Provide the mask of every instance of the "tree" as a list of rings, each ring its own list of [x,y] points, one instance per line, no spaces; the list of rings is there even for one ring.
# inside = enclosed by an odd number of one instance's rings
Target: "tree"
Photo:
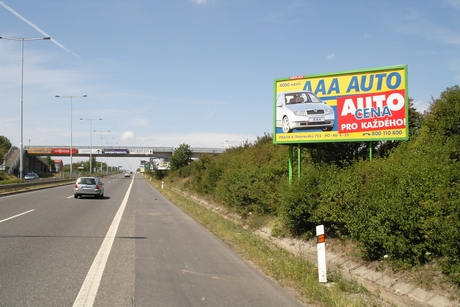
[[[351,164],[360,159],[368,159],[370,142],[336,142],[334,143],[315,143],[303,145],[305,147],[309,150],[312,160],[317,163],[321,162],[330,163],[334,163],[340,167]],[[409,130],[409,135],[411,138],[416,136],[420,130],[422,125],[423,115],[416,110],[412,104],[413,99],[409,97],[409,116],[408,120]],[[394,149],[404,142],[400,140],[385,140],[372,142],[372,151],[376,156],[387,157],[393,149]]]
[[[460,135],[460,123],[459,119],[460,113],[460,86],[456,85],[446,89],[442,94],[439,99],[433,100],[428,110],[428,114],[426,123],[429,128],[431,133],[435,133],[440,132],[446,137],[456,136]]]
[[[0,136],[0,159],[4,157],[4,156],[8,151],[11,147],[11,143],[9,139],[3,136]]]
[[[46,162],[47,160],[48,172],[52,172],[55,167],[55,163],[53,159],[49,156],[46,156],[45,158]]]
[[[460,161],[460,86],[456,85],[446,89],[439,98],[433,101],[426,113],[426,117],[424,120],[424,125],[428,128],[428,132],[430,143],[437,135],[441,138],[444,148],[449,148],[450,152],[450,156],[452,160]]]
[[[368,156],[368,142],[331,142],[329,143],[312,143],[302,144],[302,147],[308,148],[307,149],[313,162],[320,164],[323,163],[330,164],[334,164],[340,167],[343,167],[347,165],[352,164],[352,162]]]
[[[409,134],[410,139],[415,137],[419,132],[422,126],[423,115],[417,111],[413,105],[413,99],[409,97],[409,116],[408,120]],[[387,157],[393,149],[397,147],[405,141],[397,140],[385,140],[383,141],[376,142],[376,146],[375,151],[377,156],[383,157]]]
[[[192,161],[192,151],[190,150],[190,146],[186,144],[181,144],[180,146],[173,151],[170,161],[170,167],[171,171],[177,170],[191,163]]]

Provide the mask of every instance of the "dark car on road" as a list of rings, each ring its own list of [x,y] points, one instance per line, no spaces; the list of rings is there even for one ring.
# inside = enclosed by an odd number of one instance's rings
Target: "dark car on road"
[[[77,198],[84,196],[93,196],[97,198],[102,198],[104,195],[104,185],[100,178],[96,177],[79,177],[76,182],[75,184],[74,191],[74,197]]]
[[[25,181],[26,180],[32,180],[37,179],[40,177],[35,173],[32,172],[27,174],[24,176]]]

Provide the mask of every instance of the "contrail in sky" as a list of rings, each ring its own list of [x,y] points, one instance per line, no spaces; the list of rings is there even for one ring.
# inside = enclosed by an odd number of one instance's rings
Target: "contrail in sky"
[[[4,7],[4,8],[8,10],[16,16],[26,23],[31,26],[39,32],[44,36],[47,37],[51,37],[46,32],[42,30],[37,26],[27,19],[22,16],[13,9],[8,6],[2,1],[0,1],[0,5]],[[51,41],[61,48],[79,58],[79,56],[70,50],[65,47],[54,39],[51,39]]]

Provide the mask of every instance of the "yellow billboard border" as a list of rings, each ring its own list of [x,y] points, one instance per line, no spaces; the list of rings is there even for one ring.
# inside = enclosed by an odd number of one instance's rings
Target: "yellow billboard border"
[[[274,84],[273,121],[273,143],[290,145],[302,143],[342,142],[366,142],[388,140],[407,140],[409,136],[409,108],[408,85],[408,67],[406,63],[405,65],[398,65],[346,71],[330,73],[307,75],[301,75],[275,79]],[[277,108],[276,104],[278,83],[283,82],[294,82],[301,79],[338,78],[353,74],[362,75],[369,73],[394,71],[397,70],[403,70],[404,79],[405,107],[405,129],[386,129],[386,135],[382,135],[381,130],[369,131],[369,136],[363,137],[362,135],[358,138],[359,133],[350,133],[346,135],[341,134],[336,131],[313,131],[285,133],[277,133],[276,120],[276,114]],[[349,93],[342,95],[336,97],[351,95]],[[372,91],[368,93],[376,93],[379,91]]]

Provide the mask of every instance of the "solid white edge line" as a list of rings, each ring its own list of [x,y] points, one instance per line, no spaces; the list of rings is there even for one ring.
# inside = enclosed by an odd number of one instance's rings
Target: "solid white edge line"
[[[124,210],[126,206],[133,183],[132,181],[127,191],[120,207],[115,217],[97,254],[81,288],[73,305],[75,307],[88,307],[92,306],[96,297],[103,273],[118,229]]]
[[[20,216],[31,212],[36,210],[34,209],[27,211],[16,215],[2,220],[0,220],[0,224],[1,223],[6,221]]]

